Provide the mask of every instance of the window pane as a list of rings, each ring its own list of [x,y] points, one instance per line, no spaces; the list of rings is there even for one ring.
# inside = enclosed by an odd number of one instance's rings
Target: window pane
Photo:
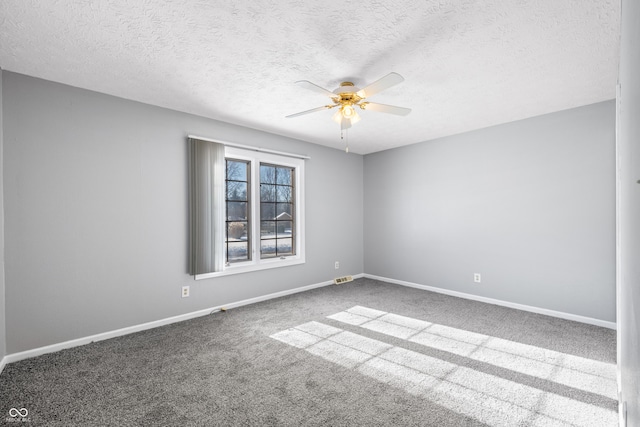
[[[277,228],[277,237],[280,238],[287,237],[285,238],[290,238],[292,234],[292,230],[293,222],[291,221],[278,221],[276,226]]]
[[[227,260],[228,262],[249,260],[248,242],[229,242],[227,246]]]
[[[260,189],[260,195],[261,201],[267,202],[268,201],[275,202],[276,200],[276,187],[275,185],[265,184],[261,184]]]
[[[243,201],[247,201],[247,182],[227,181],[227,200]]]
[[[226,180],[244,181],[248,181],[247,176],[248,162],[242,161],[236,161],[227,159],[226,166]]]
[[[260,208],[260,214],[261,220],[274,220],[276,216],[275,211],[276,213],[276,204],[274,203],[261,203]]]
[[[270,257],[296,254],[293,245],[295,234],[293,216],[294,210],[294,177],[295,169],[287,167],[265,164],[261,164],[260,174],[261,186],[261,251],[262,257]]]
[[[275,237],[276,231],[276,222],[274,221],[262,221],[261,224],[261,237]]]
[[[293,170],[290,168],[286,168],[278,167],[276,171],[276,183],[279,184],[291,186],[292,184],[292,180]]]
[[[248,229],[247,222],[234,221],[227,223],[227,241],[248,240],[248,235],[247,231]]]
[[[287,255],[291,255],[293,254],[292,245],[292,239],[290,238],[286,238],[284,239],[278,239],[277,242],[277,254],[278,256]]]
[[[292,218],[292,204],[286,203],[277,203],[276,206],[276,219],[283,220],[291,220]]]
[[[247,220],[248,218],[247,210],[248,204],[247,202],[241,202],[227,201],[227,220]]]
[[[274,239],[268,239],[266,240],[262,240],[261,243],[261,257],[264,258],[271,258],[276,256],[276,240]]]
[[[260,169],[260,183],[275,184],[276,182],[276,167],[268,165],[265,165],[261,164]]]
[[[226,220],[227,220],[225,233],[226,255],[226,262],[245,261],[251,259],[251,246],[249,217],[250,207],[250,193],[249,189],[250,175],[250,162],[242,160],[226,159],[226,178],[225,182],[226,188]]]
[[[276,193],[278,203],[279,202],[286,202],[290,203],[293,201],[292,198],[292,193],[293,187],[285,186],[277,186]]]

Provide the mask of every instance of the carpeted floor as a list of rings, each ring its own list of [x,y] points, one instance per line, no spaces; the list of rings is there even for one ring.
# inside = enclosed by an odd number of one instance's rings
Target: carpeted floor
[[[442,426],[615,426],[617,421],[615,393],[615,331],[602,328],[360,278],[352,283],[313,290],[150,330],[9,364],[0,376],[0,422],[10,425],[25,420],[32,426]],[[24,419],[16,411],[24,408],[29,412]]]

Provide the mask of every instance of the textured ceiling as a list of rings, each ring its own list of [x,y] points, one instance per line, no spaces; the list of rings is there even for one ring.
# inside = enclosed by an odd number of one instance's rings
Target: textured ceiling
[[[394,70],[406,80],[372,97],[370,101],[412,108],[412,113],[404,117],[369,111],[361,111],[362,120],[347,132],[351,151],[364,154],[614,98],[618,67],[620,0],[375,0],[366,2],[275,0],[227,1],[195,0],[65,0],[1,0],[0,5],[0,68],[164,107],[230,122],[337,148],[345,148],[338,125],[331,120],[333,109],[286,120],[286,115],[327,104],[327,97],[294,85],[295,80],[308,80],[332,91],[345,79],[363,87]]]

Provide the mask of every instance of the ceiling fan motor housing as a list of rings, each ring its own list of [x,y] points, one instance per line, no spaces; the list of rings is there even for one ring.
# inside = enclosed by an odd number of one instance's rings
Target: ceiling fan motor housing
[[[339,95],[339,98],[335,97],[335,101],[342,106],[347,105],[352,105],[356,104],[363,99],[357,93],[360,89],[351,82],[342,82],[338,88],[334,90],[335,94]]]

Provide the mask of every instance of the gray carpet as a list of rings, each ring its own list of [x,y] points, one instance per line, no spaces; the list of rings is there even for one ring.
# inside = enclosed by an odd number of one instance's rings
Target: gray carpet
[[[616,331],[366,279],[359,279],[351,283],[313,290],[150,330],[9,364],[0,376],[0,422],[14,426],[22,419],[10,408],[27,408],[29,425],[66,426],[408,426],[550,425],[567,426],[595,425],[602,427],[616,418],[617,404],[611,386],[616,347]]]

